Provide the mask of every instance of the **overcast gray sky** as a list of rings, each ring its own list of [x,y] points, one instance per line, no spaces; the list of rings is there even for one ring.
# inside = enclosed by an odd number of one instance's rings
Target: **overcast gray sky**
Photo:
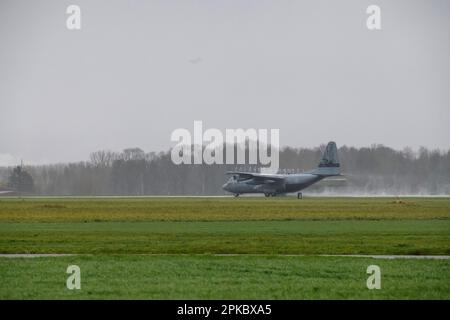
[[[170,134],[176,128],[193,129],[193,120],[203,120],[205,128],[280,128],[280,145],[312,147],[333,139],[339,145],[364,146],[379,143],[400,149],[406,146],[449,149],[450,143],[450,0],[358,1],[229,0],[125,1],[0,0],[0,165],[10,165],[22,157],[26,163],[39,163],[87,160],[90,152],[102,149],[121,150],[127,147],[139,147],[147,151],[167,150],[171,147]],[[80,5],[82,12],[82,30],[69,32],[66,27],[66,7],[71,4]],[[369,31],[366,27],[366,7],[371,4],[380,5],[382,15],[382,31]]]

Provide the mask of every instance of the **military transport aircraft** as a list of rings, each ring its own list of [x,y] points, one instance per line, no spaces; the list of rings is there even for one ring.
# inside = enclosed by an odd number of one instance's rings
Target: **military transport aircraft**
[[[302,193],[297,191],[299,191],[325,178],[335,176],[340,176],[340,166],[337,153],[336,142],[329,142],[326,148],[322,158],[317,168],[300,174],[271,174],[244,172],[227,172],[226,174],[231,176],[229,180],[223,185],[223,189],[234,194],[237,198],[240,194],[251,193],[263,193],[266,197],[289,193],[298,192],[296,198],[302,198]]]

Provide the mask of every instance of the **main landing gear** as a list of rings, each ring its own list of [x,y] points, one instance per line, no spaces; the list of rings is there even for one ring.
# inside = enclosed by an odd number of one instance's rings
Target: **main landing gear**
[[[298,192],[297,195],[297,199],[303,199],[303,196],[301,192]]]
[[[265,197],[271,197],[269,196],[275,197],[276,195],[276,193],[265,193],[265,195],[264,193]]]
[[[233,196],[235,197],[239,197],[239,193],[237,193]]]

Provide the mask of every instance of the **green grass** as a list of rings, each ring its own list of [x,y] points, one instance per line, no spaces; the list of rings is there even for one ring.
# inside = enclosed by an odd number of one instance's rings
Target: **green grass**
[[[155,254],[173,253],[192,254],[215,253],[268,254],[450,254],[450,220],[392,220],[372,221],[354,220],[332,221],[303,221],[232,221],[210,222],[128,222],[52,223],[0,223],[0,253],[77,253],[110,254],[150,253]]]
[[[449,261],[415,260],[384,260],[361,258],[253,256],[239,257],[191,256],[121,256],[83,256],[50,258],[16,259],[0,258],[1,287],[0,292],[0,299],[175,299],[363,299],[450,299],[450,265]],[[366,268],[373,263],[381,267],[381,290],[368,290],[366,286],[367,275]],[[66,289],[67,267],[74,264],[81,268],[81,290],[70,290]]]
[[[450,219],[450,198],[307,198],[300,201],[291,197],[267,198],[251,198],[245,197],[236,199],[232,198],[84,198],[52,198],[0,199],[0,222],[66,222],[133,221],[217,221],[292,220],[329,220],[360,219],[364,220],[397,219]]]
[[[0,199],[0,253],[75,253],[80,255],[68,257],[34,258],[0,258],[0,299],[78,299],[82,298],[111,299],[119,298],[140,299],[414,299],[450,299],[450,260],[384,260],[364,258],[317,257],[321,254],[379,254],[450,255],[450,198],[309,198],[302,200],[282,198],[61,198]],[[82,290],[74,292],[65,288],[66,269],[69,264],[78,264],[82,271]],[[366,267],[371,264],[380,265],[382,272],[382,290],[368,290],[366,286]],[[238,256],[216,256],[211,254],[243,254]],[[284,256],[290,254],[307,256]]]

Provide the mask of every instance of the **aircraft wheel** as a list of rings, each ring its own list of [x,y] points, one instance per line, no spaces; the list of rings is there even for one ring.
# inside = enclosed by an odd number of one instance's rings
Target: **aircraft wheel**
[[[233,196],[235,197],[239,197],[239,194],[238,193]]]
[[[270,193],[265,193],[265,195],[264,193],[265,197],[270,197]]]
[[[302,193],[300,192],[298,193],[297,194],[297,198],[299,199],[303,199]]]

